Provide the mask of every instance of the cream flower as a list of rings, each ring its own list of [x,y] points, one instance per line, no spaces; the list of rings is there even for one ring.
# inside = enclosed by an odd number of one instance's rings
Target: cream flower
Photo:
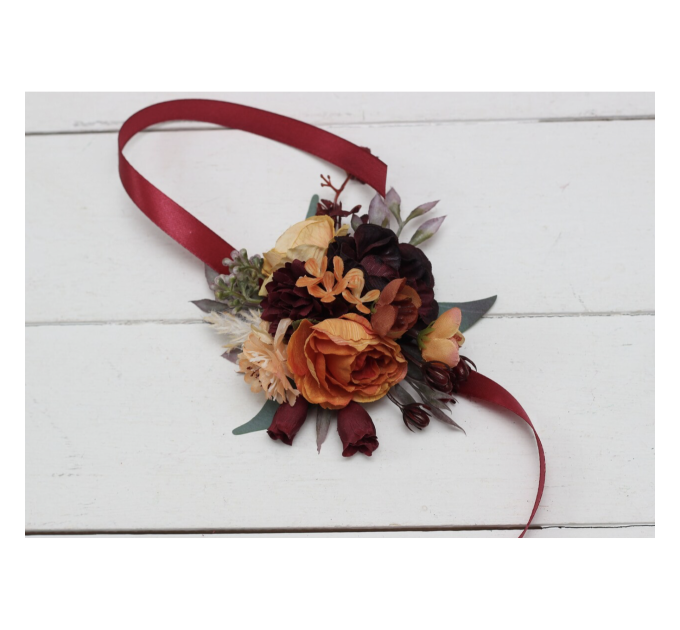
[[[290,227],[284,233],[277,241],[275,247],[264,255],[263,274],[268,277],[277,269],[294,260],[300,260],[304,262],[310,259],[314,259],[320,264],[328,246],[335,236],[334,224],[332,218],[328,216],[313,216]]]
[[[245,374],[245,380],[251,387],[252,392],[264,391],[265,397],[274,400],[280,404],[284,402],[293,405],[299,393],[291,383],[292,373],[287,364],[287,347],[284,342],[285,334],[292,321],[291,319],[282,319],[278,325],[274,338],[265,329],[262,323],[258,326],[253,326],[251,331],[243,345],[243,352],[238,356],[240,372]]]

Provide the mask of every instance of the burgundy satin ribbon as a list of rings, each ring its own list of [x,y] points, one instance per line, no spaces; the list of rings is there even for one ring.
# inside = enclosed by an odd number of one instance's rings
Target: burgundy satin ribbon
[[[527,414],[517,400],[504,388],[489,378],[475,371],[471,371],[467,380],[460,388],[460,394],[474,398],[500,406],[510,411],[522,419],[533,431],[537,443],[539,458],[539,480],[536,498],[529,520],[519,537],[524,537],[538,509],[542,496],[545,484],[546,466],[543,446],[536,430]]]
[[[321,158],[341,168],[361,181],[368,184],[384,197],[388,166],[367,151],[331,133],[294,119],[251,107],[221,101],[198,99],[186,99],[159,103],[140,110],[125,121],[119,132],[119,174],[124,187],[135,204],[159,227],[212,269],[227,273],[222,264],[223,259],[229,256],[235,248],[158,189],[134,169],[123,154],[124,147],[135,134],[153,125],[170,121],[192,121],[209,123],[250,132],[291,146]]]
[[[124,123],[119,132],[119,172],[124,187],[135,204],[160,228],[211,268],[226,273],[221,261],[230,255],[234,248],[148,181],[133,168],[123,154],[124,147],[136,133],[158,123],[181,120],[203,122],[246,131],[272,139],[317,156],[341,168],[363,182],[367,183],[383,196],[385,192],[387,165],[365,150],[331,133],[288,117],[241,105],[214,100],[186,99],[165,102],[153,105],[137,112]],[[497,383],[476,372],[471,372],[469,378],[460,389],[461,394],[501,406],[514,413],[528,424],[535,436],[539,452],[540,472],[537,495],[529,521],[520,536],[524,537],[537,511],[544,488],[546,467],[543,448],[537,432],[526,413],[514,397]]]

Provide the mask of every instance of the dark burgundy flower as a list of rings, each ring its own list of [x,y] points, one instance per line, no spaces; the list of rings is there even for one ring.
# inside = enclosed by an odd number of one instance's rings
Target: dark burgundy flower
[[[297,278],[308,275],[302,261],[296,260],[273,272],[272,280],[267,284],[267,295],[263,300],[261,304],[263,311],[261,316],[264,321],[270,322],[269,331],[271,335],[275,335],[278,324],[281,319],[288,318],[294,320],[305,319],[320,320],[330,316],[336,318],[347,313],[350,307],[344,300],[336,300],[332,303],[322,303],[319,299],[312,296],[306,287],[296,287]]]
[[[359,452],[371,457],[373,451],[379,447],[374,424],[365,409],[358,403],[351,401],[347,406],[339,410],[337,420],[337,429],[343,445],[343,457],[349,457]]]
[[[406,405],[402,408],[403,420],[406,426],[409,430],[413,431],[412,427],[422,430],[424,428],[429,425],[430,419],[425,407],[423,404],[414,402]]]
[[[288,445],[292,445],[293,440],[306,419],[309,403],[300,395],[293,406],[285,402],[279,406],[273,417],[272,423],[267,431],[268,435],[274,440],[279,440]]]
[[[399,277],[399,270],[401,262],[400,248],[396,234],[391,229],[368,223],[358,226],[354,234],[350,236],[339,237],[329,246],[328,253],[329,260],[336,256],[340,256],[345,264],[345,271],[359,266],[364,271],[367,290],[375,289],[382,290],[390,281]]]
[[[421,298],[422,304],[419,310],[420,319],[426,326],[437,318],[439,309],[438,304],[434,297],[434,278],[430,261],[420,248],[407,244],[400,244],[399,249],[401,257],[401,262],[398,275],[407,279],[407,284],[416,290]]]

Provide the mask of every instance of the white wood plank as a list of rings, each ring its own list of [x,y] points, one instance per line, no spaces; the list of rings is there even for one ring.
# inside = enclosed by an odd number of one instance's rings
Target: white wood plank
[[[522,425],[481,405],[462,400],[456,409],[456,419],[467,429],[468,437],[436,423],[417,436],[408,432],[388,402],[370,406],[381,443],[373,458],[341,458],[338,435],[333,430],[320,455],[316,454],[313,422],[306,423],[292,448],[272,441],[263,433],[233,437],[231,429],[250,417],[260,405],[230,364],[220,358],[219,339],[204,325],[140,324],[32,327],[26,329],[26,526],[28,530],[250,529],[514,526],[524,523],[533,502],[537,478],[537,457],[533,438]],[[485,373],[507,387],[526,407],[544,441],[548,464],[546,491],[536,525],[654,523],[654,316],[611,316],[580,318],[502,318],[485,320],[467,334],[466,351]]]
[[[181,98],[215,98],[262,108],[317,124],[373,123],[378,122],[573,118],[654,116],[654,93],[323,93],[167,93],[27,93],[26,98],[26,132],[58,132],[100,131],[117,129],[125,119],[139,109],[160,101]]]
[[[338,133],[361,145],[369,146],[390,165],[389,181],[401,194],[406,208],[437,198],[448,219],[434,241],[425,247],[436,272],[438,298],[446,300],[471,300],[499,293],[495,313],[580,313],[654,310],[654,125],[653,121],[574,123],[509,123],[408,125],[340,128]],[[29,322],[187,319],[198,315],[190,300],[208,296],[201,264],[146,219],[130,201],[118,181],[115,134],[34,136],[26,139],[27,202],[26,223],[26,317]],[[247,247],[251,253],[268,249],[289,224],[303,217],[312,194],[318,192],[318,173],[338,171],[302,153],[255,136],[233,131],[195,131],[145,134],[133,141],[129,155],[144,175],[237,247]],[[355,183],[348,191],[347,203],[368,203],[370,190]]]
[[[271,533],[211,534],[207,533],[193,534],[70,534],[68,538],[165,538],[169,537],[178,538],[517,538],[522,529],[513,530],[443,531],[363,532],[286,533]],[[531,538],[655,538],[655,526],[623,526],[621,527],[569,527],[538,529],[533,529],[526,535]],[[63,538],[63,534],[37,534],[30,537],[41,538]]]

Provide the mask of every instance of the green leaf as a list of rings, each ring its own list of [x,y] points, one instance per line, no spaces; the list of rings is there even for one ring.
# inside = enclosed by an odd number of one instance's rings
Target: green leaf
[[[231,432],[235,435],[240,435],[256,431],[265,430],[269,428],[272,422],[273,417],[279,406],[279,404],[271,400],[267,400],[259,413],[248,422],[236,428]]]
[[[495,302],[497,298],[495,295],[488,298],[469,302],[457,303],[439,302],[439,315],[452,308],[456,307],[460,308],[462,315],[462,319],[459,331],[463,332],[473,326],[482,316],[488,312]]]
[[[319,195],[314,195],[311,199],[308,211],[306,217],[306,219],[310,218],[316,215],[316,211],[317,205],[319,201]]]

